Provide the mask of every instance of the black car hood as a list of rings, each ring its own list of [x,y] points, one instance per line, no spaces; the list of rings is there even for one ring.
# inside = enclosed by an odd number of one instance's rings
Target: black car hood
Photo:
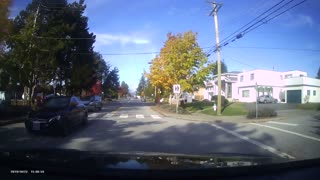
[[[63,114],[65,111],[65,109],[63,108],[41,108],[35,111],[30,112],[30,113],[29,117],[33,118],[46,119],[59,115]]]
[[[114,169],[130,169],[153,170],[184,169],[222,168],[225,167],[254,166],[264,164],[268,164],[278,162],[282,162],[277,159],[261,156],[255,156],[231,154],[198,155],[175,154],[142,152],[127,152],[123,153],[119,152],[90,152],[75,150],[53,149],[47,150],[33,149],[31,150],[4,150],[0,151],[0,162],[20,162],[37,165],[49,165],[59,167],[71,167],[75,169],[97,169],[101,170]]]

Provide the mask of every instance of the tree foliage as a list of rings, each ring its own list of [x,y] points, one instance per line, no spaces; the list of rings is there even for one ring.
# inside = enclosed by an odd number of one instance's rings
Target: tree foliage
[[[320,66],[317,73],[317,77],[315,78],[320,79]]]
[[[103,85],[103,88],[104,96],[108,97],[112,97],[113,98],[117,97],[119,86],[120,88],[119,75],[119,71],[116,67],[109,72],[107,74],[105,77]]]
[[[137,88],[136,90],[136,94],[142,96],[146,95],[145,94],[145,91],[144,93],[146,86],[147,88],[147,83],[145,77],[145,76],[146,75],[142,74]]]
[[[86,7],[83,0],[78,2],[68,3],[67,0],[33,0],[14,20],[12,29],[13,33],[8,41],[9,55],[4,63],[6,67],[6,73],[10,75],[9,79],[14,83],[18,82],[22,85],[31,89],[37,84],[47,85],[55,81],[62,86],[68,91],[74,91],[89,90],[99,80],[103,80],[109,73],[110,66],[106,63],[101,54],[94,52],[93,47],[95,40],[95,35],[89,32],[88,23],[88,18],[83,14]]]
[[[221,61],[220,65],[221,63],[221,73],[227,73],[228,71],[226,63],[223,61]],[[218,64],[217,60],[214,64],[214,68],[212,69],[213,71],[213,75],[217,75],[218,73],[218,67],[217,69],[218,65]]]
[[[3,58],[6,41],[8,39],[11,28],[10,24],[10,20],[8,19],[9,15],[9,7],[11,4],[11,0],[1,0],[0,7],[0,26],[1,24],[0,33],[0,61],[2,57]]]
[[[192,92],[195,86],[202,84],[209,72],[212,65],[209,65],[207,58],[205,54],[199,46],[197,42],[197,33],[193,33],[191,30],[182,34],[173,35],[172,33],[167,33],[167,39],[163,47],[160,52],[160,55],[156,56],[152,61],[152,65],[150,67],[150,73],[145,73],[153,86],[157,86],[162,91],[172,92],[172,86],[175,84],[181,84],[181,90],[184,91]]]
[[[122,81],[120,87],[119,93],[121,97],[126,96],[129,94],[129,87],[127,83],[124,82],[126,81]]]

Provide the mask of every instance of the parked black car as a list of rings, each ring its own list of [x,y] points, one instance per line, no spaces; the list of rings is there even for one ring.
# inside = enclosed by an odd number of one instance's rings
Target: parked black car
[[[25,125],[26,129],[30,132],[56,132],[64,136],[70,132],[71,128],[77,125],[81,124],[85,125],[88,121],[88,113],[85,107],[77,97],[73,96],[74,97],[64,96],[55,96],[57,97],[52,97],[45,102],[38,110],[30,112],[26,120],[25,121]]]

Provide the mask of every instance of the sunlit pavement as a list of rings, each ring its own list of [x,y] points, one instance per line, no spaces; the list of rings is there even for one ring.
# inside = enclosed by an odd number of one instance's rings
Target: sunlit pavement
[[[320,157],[320,122],[319,118],[312,115],[305,115],[303,119],[297,116],[281,122],[276,121],[272,121],[257,123],[242,123],[226,122],[214,123],[190,121],[172,118],[163,116],[150,108],[154,104],[142,102],[134,99],[132,100],[122,100],[107,103],[100,112],[92,112],[89,116],[89,122],[87,126],[74,129],[67,137],[62,137],[51,135],[35,135],[27,133],[23,123],[14,124],[6,126],[0,127],[0,137],[1,139],[0,148],[18,148],[22,149],[29,148],[59,148],[98,151],[127,152],[129,151],[178,153],[193,154],[235,153],[240,154],[259,155],[282,158],[283,159],[304,159]]]

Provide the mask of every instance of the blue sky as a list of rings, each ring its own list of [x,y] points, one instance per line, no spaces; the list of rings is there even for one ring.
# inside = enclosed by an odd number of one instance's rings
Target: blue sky
[[[205,0],[94,0],[86,0],[87,8],[84,14],[89,17],[89,30],[97,35],[95,50],[103,54],[115,53],[158,52],[164,44],[168,32],[176,33],[191,30],[198,33],[198,43],[207,52],[215,43],[215,34],[213,17],[208,16],[212,6]],[[280,71],[299,70],[306,71],[309,77],[315,77],[320,65],[320,51],[300,51],[287,49],[320,49],[320,17],[318,12],[320,8],[320,0],[307,0],[306,2],[252,31],[222,49],[221,56],[227,65],[229,71],[238,71],[258,69],[264,69]],[[216,2],[223,4],[218,13],[220,38],[222,40],[239,28],[250,21],[281,0],[221,0]],[[146,54],[142,55],[124,55],[120,56],[110,55],[104,55],[104,59],[111,65],[120,68],[120,80],[127,82],[131,90],[135,90],[144,69],[148,71],[149,67],[148,63],[157,54]],[[15,16],[19,10],[23,9],[29,1],[16,0],[13,3],[11,16]],[[283,49],[255,49],[242,47],[252,47],[285,48]],[[212,54],[208,59],[215,60],[217,54]],[[292,4],[298,3],[303,0],[294,0]]]

